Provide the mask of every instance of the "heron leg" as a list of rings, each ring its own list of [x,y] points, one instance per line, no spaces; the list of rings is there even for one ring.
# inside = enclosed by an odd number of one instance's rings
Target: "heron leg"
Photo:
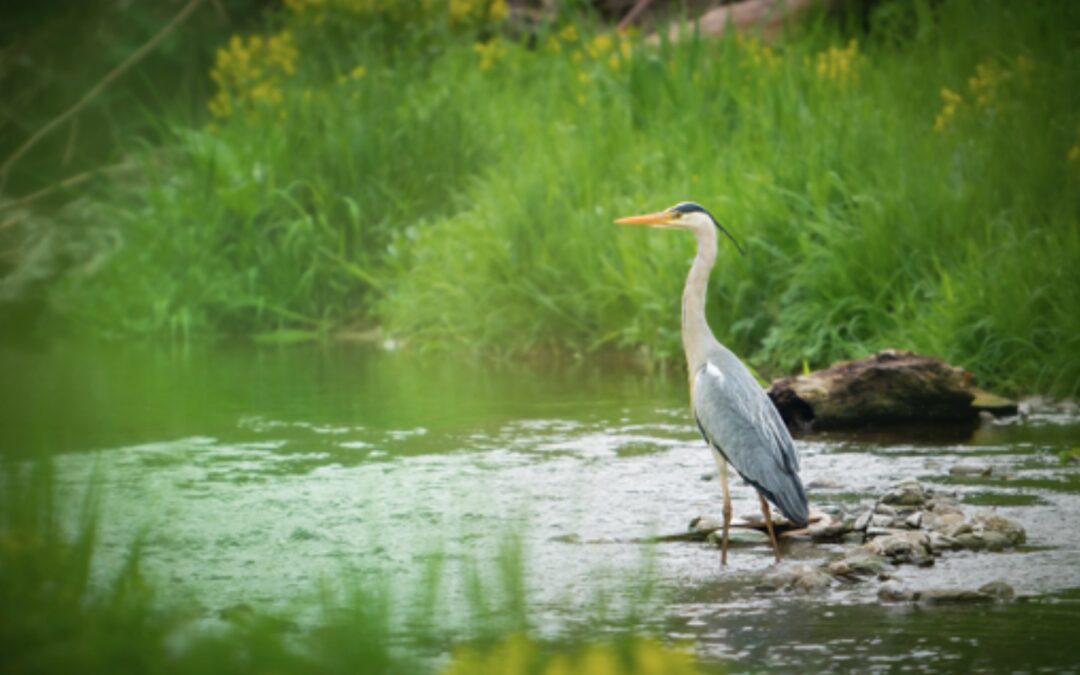
[[[779,545],[773,526],[771,519],[771,514],[769,505],[765,498],[759,492],[759,498],[767,530],[773,549],[776,563],[779,563],[781,559]]]
[[[728,478],[728,468],[727,461],[722,457],[718,457],[717,461],[719,465],[721,486],[723,495],[723,516],[722,539],[722,550],[721,563],[726,566],[730,526],[732,518],[732,508],[729,489]]]

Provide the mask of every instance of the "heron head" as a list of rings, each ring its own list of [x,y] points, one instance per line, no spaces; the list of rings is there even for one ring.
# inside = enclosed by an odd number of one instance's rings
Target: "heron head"
[[[702,206],[694,202],[681,202],[669,208],[659,212],[616,219],[615,223],[623,225],[640,225],[670,229],[686,229],[698,233],[715,228],[727,236],[733,243],[741,255],[742,248],[732,235]]]

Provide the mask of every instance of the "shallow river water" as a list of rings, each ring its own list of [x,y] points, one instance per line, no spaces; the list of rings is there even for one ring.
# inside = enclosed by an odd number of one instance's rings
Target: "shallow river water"
[[[695,515],[720,513],[715,468],[689,417],[683,380],[649,377],[588,364],[557,369],[471,366],[356,348],[264,350],[245,348],[183,351],[57,346],[42,351],[0,351],[6,393],[0,416],[2,451],[15,455],[51,454],[72,509],[95,470],[104,488],[100,568],[118,564],[139,534],[145,536],[144,566],[167,594],[194,599],[211,615],[240,603],[268,609],[294,607],[322,581],[348,570],[381,574],[400,589],[416,585],[438,555],[451,588],[469,565],[494,562],[509,540],[520,541],[531,604],[544,632],[571,626],[599,595],[617,607],[643,603],[653,629],[693,643],[702,661],[727,661],[732,671],[972,671],[1074,672],[1080,670],[1080,549],[1080,466],[1062,464],[1057,453],[1080,446],[1080,416],[1050,409],[960,434],[808,436],[796,440],[812,505],[853,510],[899,479],[915,477],[931,487],[956,491],[969,511],[993,506],[1027,528],[1027,546],[1003,553],[949,553],[928,569],[898,567],[893,574],[910,588],[975,587],[1000,578],[1015,587],[1017,600],[992,606],[944,607],[881,604],[875,582],[835,586],[822,594],[804,595],[756,589],[773,560],[766,545],[738,546],[723,569],[716,548],[704,543],[643,544],[652,535],[681,532]],[[786,565],[822,561],[843,547],[795,542],[785,547]],[[757,500],[749,486],[734,484],[735,515],[756,513]],[[959,463],[993,467],[992,477],[951,477],[948,470]],[[656,588],[648,600],[641,600],[645,578]]]

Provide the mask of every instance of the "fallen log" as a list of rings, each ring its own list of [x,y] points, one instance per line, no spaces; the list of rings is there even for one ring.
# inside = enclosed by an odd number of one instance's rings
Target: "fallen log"
[[[975,400],[987,401],[985,393],[975,387],[970,373],[936,358],[895,350],[883,350],[867,358],[839,363],[828,368],[803,375],[778,379],[768,388],[768,394],[789,427],[795,430],[824,430],[913,423],[936,424],[972,424],[977,421],[981,407]],[[991,404],[984,409],[996,415],[1016,414],[1016,403],[994,396]]]

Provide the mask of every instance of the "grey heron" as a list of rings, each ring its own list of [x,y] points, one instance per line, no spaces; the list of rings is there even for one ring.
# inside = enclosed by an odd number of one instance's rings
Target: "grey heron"
[[[691,406],[699,430],[711,450],[719,471],[723,500],[722,565],[726,563],[732,512],[728,480],[728,465],[757,490],[766,526],[777,563],[780,559],[779,546],[772,523],[769,503],[774,504],[797,527],[804,527],[808,519],[808,503],[798,472],[798,460],[792,439],[781,417],[763,389],[738,357],[715,338],[707,322],[705,309],[709,275],[716,261],[718,232],[723,232],[741,252],[737,240],[705,209],[694,202],[682,202],[660,212],[617,219],[618,224],[689,230],[697,239],[697,252],[685,284],[682,302],[681,332],[688,370]]]

